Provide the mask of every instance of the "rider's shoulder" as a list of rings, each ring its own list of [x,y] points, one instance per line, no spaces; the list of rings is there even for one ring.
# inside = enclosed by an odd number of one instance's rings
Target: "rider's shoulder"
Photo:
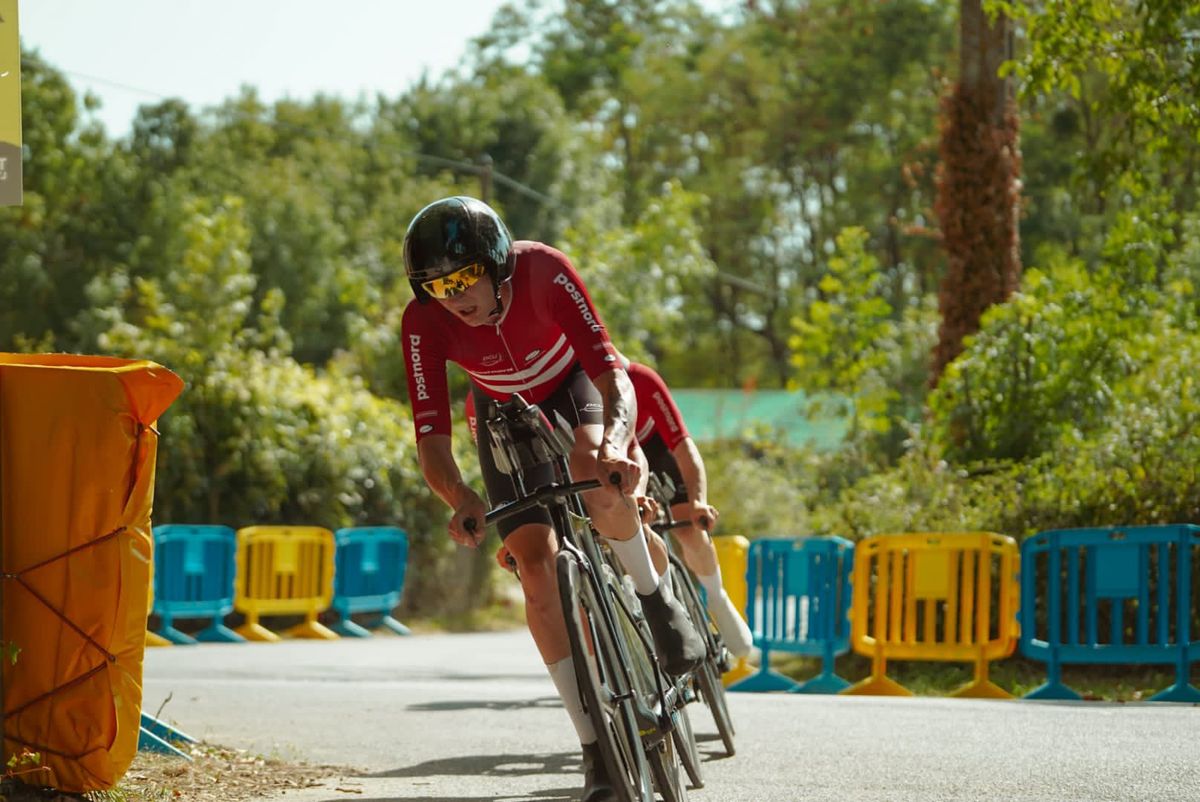
[[[552,246],[543,242],[528,240],[520,240],[513,243],[513,253],[519,270],[528,270],[532,271],[560,269],[564,268],[575,271],[567,255]]]

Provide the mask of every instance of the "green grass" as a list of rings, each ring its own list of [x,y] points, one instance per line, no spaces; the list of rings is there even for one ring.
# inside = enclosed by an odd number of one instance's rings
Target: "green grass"
[[[1167,666],[1115,665],[1067,666],[1063,668],[1063,683],[1089,700],[1127,702],[1144,700],[1174,683],[1174,670]],[[945,696],[973,678],[973,668],[970,664],[920,661],[890,661],[888,665],[887,675],[919,696]],[[1046,666],[1042,663],[1015,657],[991,663],[988,677],[997,685],[1017,697],[1023,696],[1046,682]],[[820,673],[820,663],[818,659],[771,654],[771,664],[774,669],[795,680],[802,681]],[[835,673],[853,683],[870,676],[870,659],[854,654],[840,656],[835,662]],[[1200,666],[1193,666],[1191,683],[1200,688]]]

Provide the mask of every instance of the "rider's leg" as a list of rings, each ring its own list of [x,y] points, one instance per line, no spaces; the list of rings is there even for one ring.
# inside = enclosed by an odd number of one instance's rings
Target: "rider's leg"
[[[733,655],[740,658],[748,656],[753,646],[752,635],[745,621],[725,591],[715,549],[707,532],[692,525],[673,530],[680,544],[684,561],[695,574],[706,593],[706,605],[713,616],[726,644]],[[672,505],[672,515],[682,517],[690,515],[690,505],[685,503]]]
[[[659,579],[659,574],[652,563],[645,532],[636,505],[630,497],[617,495],[605,489],[597,489],[584,494],[584,503],[597,530],[609,543],[618,560],[633,582],[652,632],[659,657],[668,673],[678,675],[692,670],[705,655],[705,644],[688,617],[686,611]],[[602,426],[590,424],[577,427],[575,431],[575,448],[571,457],[571,474],[578,477],[596,475],[596,462],[602,431]]]
[[[630,575],[638,592],[645,595],[654,592],[658,585],[658,573],[653,567],[637,507],[632,498],[615,494],[603,487],[583,494],[583,500],[589,516],[597,531],[610,542],[623,567]],[[575,428],[575,446],[571,456],[570,469],[573,477],[590,477],[596,475],[596,461],[603,429],[600,425],[586,424]]]
[[[550,665],[570,655],[570,649],[559,595],[555,563],[557,545],[553,528],[540,524],[527,524],[517,528],[505,537],[504,544],[516,562],[524,596],[527,625],[544,662]]]
[[[545,508],[534,508],[498,525],[499,533],[509,554],[516,562],[526,602],[527,625],[578,736],[582,747],[585,773],[584,800],[611,797],[611,786],[604,771],[603,761],[596,761],[597,735],[589,717],[583,708],[559,596],[556,567],[557,540]],[[516,499],[518,491],[513,479],[497,468],[491,448],[486,414],[477,416],[477,447],[481,471],[490,501],[493,505]],[[523,469],[523,478],[530,487],[538,487],[556,478],[553,466],[547,464]],[[487,410],[491,402],[476,388],[474,401],[477,410]],[[578,408],[574,404],[563,403],[560,408],[568,412]]]
[[[611,790],[602,761],[596,759],[597,734],[590,718],[583,706],[559,596],[555,560],[557,549],[556,536],[551,528],[541,524],[525,524],[507,535],[504,544],[515,560],[525,597],[527,625],[580,741],[584,757],[585,780],[584,799],[592,797],[601,798]]]

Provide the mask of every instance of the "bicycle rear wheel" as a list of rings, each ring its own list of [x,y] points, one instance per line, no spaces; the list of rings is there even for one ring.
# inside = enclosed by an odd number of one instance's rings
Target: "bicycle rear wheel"
[[[690,575],[677,556],[671,555],[670,568],[672,572],[673,588],[683,603],[694,623],[705,638],[707,646],[707,656],[695,673],[695,679],[700,694],[709,709],[728,757],[735,755],[734,727],[728,707],[725,689],[721,679],[720,663],[724,647],[711,625],[709,616],[701,602]]]
[[[566,550],[557,555],[556,563],[561,601],[583,704],[591,719],[598,736],[599,748],[619,802],[654,802],[654,795],[631,695],[630,679],[621,661],[616,639],[620,635],[612,630],[603,610],[590,574],[582,570],[577,556]]]
[[[672,731],[672,738],[681,763],[689,778],[691,787],[696,789],[703,788],[704,784],[701,768],[701,759],[687,707],[682,705],[673,716],[674,727]]]

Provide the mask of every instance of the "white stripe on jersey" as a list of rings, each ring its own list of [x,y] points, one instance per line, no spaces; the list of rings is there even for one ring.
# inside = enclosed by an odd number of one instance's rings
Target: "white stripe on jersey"
[[[468,371],[470,375],[482,381],[495,381],[515,383],[536,375],[540,373],[546,369],[546,365],[566,348],[573,353],[564,333],[535,363],[523,370],[516,370],[483,374]]]
[[[561,377],[574,362],[575,354],[574,349],[569,347],[560,359],[529,381],[515,384],[510,381],[503,381],[497,385],[496,380],[498,376],[490,375],[484,377],[471,373],[472,378],[483,388],[498,394],[510,394],[523,391]]]
[[[646,424],[634,435],[639,442],[645,442],[653,434],[655,427],[655,421],[653,417],[647,419]]]

